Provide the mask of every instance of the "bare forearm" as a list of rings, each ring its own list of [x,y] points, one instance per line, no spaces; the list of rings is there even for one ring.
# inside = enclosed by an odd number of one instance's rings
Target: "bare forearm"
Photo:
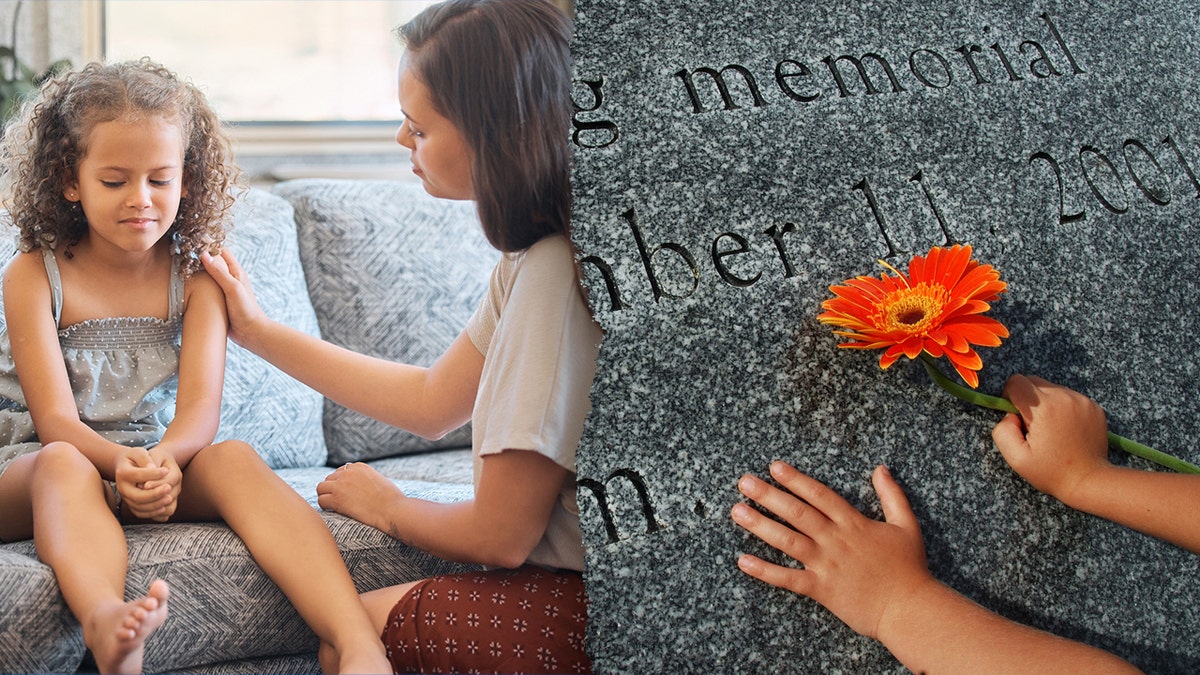
[[[451,503],[440,503],[405,497],[394,502],[381,517],[377,527],[396,539],[447,560],[476,563],[500,567],[516,567],[523,563],[528,554],[528,550],[517,550],[506,535],[505,529],[478,513],[475,500]]]
[[[1036,672],[1049,673],[1137,673],[1137,668],[1107,652],[1008,620],[978,605],[944,585],[932,579],[902,603],[890,607],[886,625],[881,627],[879,639],[908,669],[920,673],[960,673],[965,672],[1020,673]]]
[[[246,342],[244,346],[291,376],[339,404],[373,418],[429,438],[438,438],[464,423],[468,417],[440,405],[427,394],[427,368],[400,364],[354,352],[324,341],[278,322],[271,322],[260,327]]]
[[[516,567],[524,563],[543,537],[565,480],[573,480],[574,476],[550,459],[535,452],[508,449],[502,453],[485,455],[473,499],[451,503],[440,503],[407,497],[396,484],[365,464],[357,463],[340,467],[317,486],[318,502],[322,507],[333,510],[373,526],[407,543],[447,559],[504,567]]]
[[[220,400],[197,406],[203,411],[190,412],[180,409],[174,420],[170,423],[158,445],[159,448],[169,451],[181,468],[186,467],[198,451],[213,443],[218,428],[219,414],[210,411],[219,410]]]
[[[1181,514],[1200,514],[1200,476],[1156,471],[1144,471],[1119,467],[1110,467],[1093,473],[1070,495],[1063,499],[1064,503],[1074,508],[1118,523],[1173,543],[1200,555],[1200,529],[1194,516]]]
[[[97,469],[105,480],[115,480],[115,469],[118,458],[126,452],[127,448],[105,439],[77,418],[34,418],[41,444],[48,444],[52,442],[66,442],[78,449]]]

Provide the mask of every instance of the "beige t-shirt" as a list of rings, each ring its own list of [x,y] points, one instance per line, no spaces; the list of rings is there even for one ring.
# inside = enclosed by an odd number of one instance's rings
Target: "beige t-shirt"
[[[571,246],[563,236],[552,236],[539,241],[525,251],[504,255],[492,272],[488,293],[467,324],[467,335],[486,358],[472,416],[474,480],[478,487],[483,457],[512,449],[539,452],[572,473],[564,483],[543,537],[527,561],[548,568],[583,571],[583,550],[574,476],[576,451],[590,405],[589,398],[602,331],[591,317],[578,288]]]

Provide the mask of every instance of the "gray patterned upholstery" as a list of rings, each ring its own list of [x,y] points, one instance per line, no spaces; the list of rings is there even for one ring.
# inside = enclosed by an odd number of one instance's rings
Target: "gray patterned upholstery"
[[[156,577],[165,578],[172,588],[170,617],[147,645],[144,662],[146,672],[170,672],[185,667],[222,661],[316,652],[318,641],[285,597],[249,556],[242,541],[222,523],[140,525],[127,528],[131,563],[127,579],[127,595],[142,593]],[[463,568],[397,542],[382,532],[335,513],[321,511],[361,592]],[[470,496],[470,486],[400,481],[407,495],[439,501],[456,501]],[[286,481],[315,504],[315,485],[330,472],[326,467],[279,470]]]
[[[175,523],[125,527],[131,563],[127,579],[127,598],[142,594],[154,578],[165,578],[171,586],[171,615],[146,646],[145,672],[172,672],[191,669],[197,672],[315,672],[317,640],[279,590],[252,560],[240,539],[222,523]],[[32,541],[0,545],[0,672],[72,672],[79,668],[85,653],[80,628],[63,602],[51,570],[36,559]],[[401,543],[378,531],[336,513],[321,511],[361,592],[435,575],[462,571],[472,567],[444,561]],[[457,501],[471,497],[470,485],[402,480],[396,480],[407,495],[438,501]],[[324,466],[279,470],[280,475],[315,506],[315,487],[331,470]],[[403,464],[383,465],[385,475],[396,476]],[[276,671],[271,658],[287,656]],[[242,660],[244,670],[229,669]],[[308,664],[304,670],[295,670],[296,664]]]
[[[301,258],[323,338],[352,350],[414,365],[430,365],[462,331],[485,291],[490,273],[499,255],[485,240],[470,202],[455,202],[429,197],[418,183],[333,180],[296,180],[276,185],[273,191],[293,204],[299,237]],[[422,439],[326,401],[324,425],[331,464],[471,445],[468,427],[435,441]]]
[[[310,203],[332,232],[321,233],[312,211],[306,211],[305,248],[321,270],[318,283],[306,285],[300,262],[290,203],[266,192],[254,189],[239,208],[229,244],[252,277],[257,297],[268,314],[315,335],[319,316],[330,322],[353,321],[363,341],[387,338],[389,354],[435,355],[458,334],[478,299],[496,255],[483,241],[469,206],[432,202],[416,185],[416,192],[391,184],[334,185],[324,182],[282,186],[279,192],[300,203],[308,189],[318,201]],[[274,673],[317,672],[316,639],[278,589],[253,562],[241,541],[222,523],[179,523],[125,527],[130,559],[126,596],[141,595],[155,577],[167,578],[172,590],[170,618],[146,645],[146,672]],[[315,485],[331,471],[325,464],[399,452],[469,446],[469,434],[440,444],[396,440],[379,430],[355,434],[350,420],[338,416],[338,433],[322,434],[322,398],[249,353],[230,344],[219,438],[238,438],[249,441],[293,488],[315,506]],[[63,601],[51,570],[37,559],[32,540],[0,545],[0,672],[74,672],[86,658],[80,628]],[[360,591],[472,567],[439,560],[344,516],[322,511]],[[459,449],[383,458],[371,463],[411,495],[442,502],[470,498],[470,451]],[[321,246],[337,247],[340,229],[347,228],[353,244],[327,256],[316,255]],[[368,269],[373,279],[357,280],[354,287],[338,284],[337,275]],[[476,260],[454,265],[438,263],[446,247],[459,247],[458,256]],[[325,437],[352,444],[329,454],[337,459],[327,460]],[[0,260],[7,260],[13,249],[12,236],[0,236]],[[390,267],[380,256],[411,256],[412,263]],[[407,310],[377,299],[401,294]],[[315,313],[307,286],[337,291],[315,293]],[[378,232],[389,245],[370,244]],[[445,306],[434,296],[452,294]],[[394,274],[404,282],[391,283],[385,276]],[[388,316],[374,320],[370,312],[383,312]]]
[[[36,559],[32,540],[0,546],[0,671],[10,673],[53,673],[72,672],[77,668],[84,654],[81,630],[62,598],[52,571]]]
[[[316,652],[298,655],[229,661],[197,668],[183,668],[173,672],[181,674],[194,673],[225,674],[232,675],[293,675],[299,673],[317,673],[321,672]]]
[[[217,440],[238,439],[251,444],[272,468],[314,466],[325,462],[327,452],[321,427],[323,396],[271,366],[231,341],[228,346],[221,420]],[[261,190],[252,190],[239,204],[227,243],[251,278],[256,296],[264,310],[273,318],[312,335],[319,335],[316,318],[299,261],[296,232],[290,203]]]
[[[371,461],[371,465],[386,475],[402,475],[406,478],[412,480],[447,483],[471,484],[473,480],[473,471],[472,454],[470,448],[465,448],[404,455],[380,459]]]

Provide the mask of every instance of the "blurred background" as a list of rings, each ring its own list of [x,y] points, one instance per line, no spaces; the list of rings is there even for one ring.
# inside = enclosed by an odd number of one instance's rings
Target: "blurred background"
[[[148,56],[197,84],[231,128],[238,160],[253,183],[263,184],[296,177],[330,177],[407,179],[411,176],[404,150],[393,139],[401,117],[396,98],[397,65],[402,48],[392,32],[435,0],[0,0],[0,76],[3,93],[27,89],[54,64],[68,63],[77,66],[92,60],[126,60]],[[557,3],[570,13],[573,3],[563,0]]]

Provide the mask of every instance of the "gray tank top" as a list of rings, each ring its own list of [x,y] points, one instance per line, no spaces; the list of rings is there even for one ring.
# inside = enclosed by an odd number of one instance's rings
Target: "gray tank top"
[[[155,317],[117,317],[83,321],[67,327],[61,326],[62,288],[60,272],[53,251],[43,250],[43,259],[52,290],[53,312],[65,365],[81,420],[108,440],[128,447],[151,447],[159,441],[175,412],[185,283],[180,274],[178,259],[173,260],[169,296],[169,315],[166,321]],[[14,458],[40,448],[13,366],[8,336],[0,303],[0,474]]]

